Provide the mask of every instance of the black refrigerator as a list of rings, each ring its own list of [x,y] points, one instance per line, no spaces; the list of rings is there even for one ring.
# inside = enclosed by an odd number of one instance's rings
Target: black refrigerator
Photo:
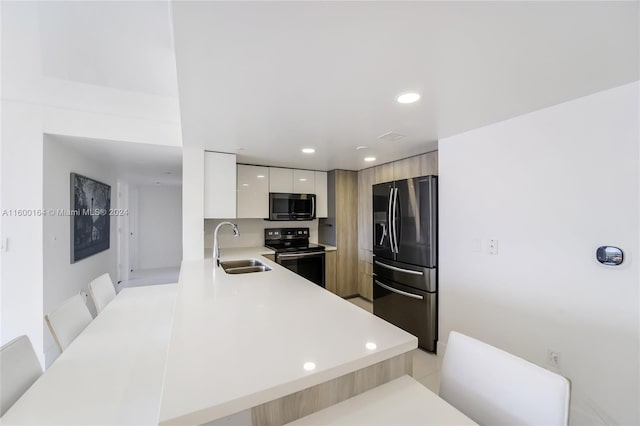
[[[392,323],[418,337],[418,346],[430,352],[436,352],[438,317],[437,286],[437,198],[437,176],[425,176],[373,185],[373,304],[374,314]]]

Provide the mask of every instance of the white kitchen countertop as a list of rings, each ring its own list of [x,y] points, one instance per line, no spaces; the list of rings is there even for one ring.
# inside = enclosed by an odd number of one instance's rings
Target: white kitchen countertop
[[[220,268],[212,272],[213,260],[183,261],[165,372],[160,418],[161,424],[200,424],[223,417],[332,379],[417,348],[417,339],[413,336],[261,256],[272,251],[261,247],[239,249],[221,249],[222,260],[255,258],[271,267],[272,271],[240,275],[228,275]],[[303,369],[304,363],[315,363],[316,369],[309,371]],[[366,348],[366,343],[374,343],[377,347],[372,350]]]
[[[325,251],[336,251],[337,249],[337,247],[329,245],[322,243],[316,243],[325,247]]]
[[[375,388],[288,424],[290,426],[372,426],[376,425],[395,426],[407,425],[436,426],[467,426],[478,425],[476,423],[436,394],[409,376],[405,375],[392,381]]]
[[[153,425],[158,423],[163,382],[163,374],[169,343],[173,309],[177,293],[177,284],[124,288],[80,334],[48,369],[4,415],[0,421],[4,425]]]
[[[258,247],[232,248],[222,248],[221,251],[222,257],[226,254],[230,256],[241,255],[246,252],[247,253],[254,253],[254,255],[262,256],[264,255],[275,254],[275,250],[262,246]],[[205,260],[212,258],[213,252],[213,248],[205,248],[204,253]],[[325,251],[336,251],[337,247],[325,244],[321,244],[325,247]],[[318,244],[320,243],[312,243],[314,244]]]

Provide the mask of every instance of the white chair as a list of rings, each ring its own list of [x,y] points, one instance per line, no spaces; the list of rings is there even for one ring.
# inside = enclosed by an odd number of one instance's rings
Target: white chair
[[[116,294],[112,281],[108,273],[105,273],[92,281],[89,285],[89,291],[96,308],[97,313],[100,313],[113,298],[115,298]]]
[[[13,405],[42,374],[42,369],[28,336],[20,336],[7,343],[0,348],[0,417]]]
[[[60,351],[63,352],[89,323],[93,320],[82,295],[78,294],[69,299],[61,306],[49,314],[45,316],[45,320],[49,328]]]
[[[462,412],[481,425],[567,425],[568,419],[570,392],[570,383],[566,378],[480,341],[459,333],[452,331],[449,336],[441,372],[440,396]]]

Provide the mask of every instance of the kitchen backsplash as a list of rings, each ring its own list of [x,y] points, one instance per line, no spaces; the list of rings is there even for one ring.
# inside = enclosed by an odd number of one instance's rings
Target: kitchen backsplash
[[[308,227],[310,230],[310,242],[318,242],[318,220],[308,221],[266,221],[262,219],[236,219],[230,221],[237,224],[240,234],[238,237],[234,237],[231,227],[223,227],[219,232],[219,243],[221,248],[228,247],[232,248],[245,247],[264,246],[264,228],[271,228],[298,227]],[[209,249],[213,249],[213,233],[217,225],[226,219],[222,220],[206,219],[204,222],[204,246]]]

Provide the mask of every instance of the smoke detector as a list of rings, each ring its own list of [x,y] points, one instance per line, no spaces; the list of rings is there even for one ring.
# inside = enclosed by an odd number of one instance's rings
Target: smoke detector
[[[401,134],[391,131],[378,136],[378,139],[389,142],[391,142],[399,140],[405,137],[406,136]]]

